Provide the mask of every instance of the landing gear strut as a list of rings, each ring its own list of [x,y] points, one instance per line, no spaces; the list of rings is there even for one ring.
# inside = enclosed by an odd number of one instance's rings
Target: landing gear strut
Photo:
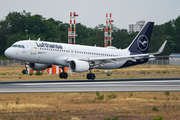
[[[92,73],[92,69],[90,69],[90,73],[88,73],[86,77],[88,78],[86,79],[89,79],[94,80],[96,76],[94,75],[96,74]]]
[[[66,79],[68,76],[69,75],[65,72],[64,71],[65,67],[60,68],[62,69],[62,71],[59,75],[60,78],[62,79],[62,78]]]

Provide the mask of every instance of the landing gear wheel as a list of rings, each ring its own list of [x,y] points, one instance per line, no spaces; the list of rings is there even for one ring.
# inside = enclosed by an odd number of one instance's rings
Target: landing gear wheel
[[[67,72],[66,74],[65,72],[63,77],[66,79],[68,76]]]
[[[96,76],[94,75],[96,74],[91,73],[91,79],[94,80]]]
[[[62,80],[62,78],[66,79],[68,76],[68,74],[66,72],[62,71],[63,72],[59,74],[59,76]],[[63,67],[62,70],[64,69]]]
[[[27,70],[23,70],[22,74],[23,73],[24,74],[28,74],[28,71]]]
[[[86,77],[88,78],[86,79],[90,79],[90,73],[88,73]]]
[[[60,73],[59,76],[61,78],[63,78],[62,73]]]
[[[94,80],[96,76],[94,75],[96,74],[90,73],[87,74],[87,79],[89,79]]]

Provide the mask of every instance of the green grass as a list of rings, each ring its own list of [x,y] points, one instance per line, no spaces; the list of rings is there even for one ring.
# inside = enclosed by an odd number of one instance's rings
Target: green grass
[[[157,107],[154,106],[152,109],[154,111],[158,111]]]
[[[104,95],[102,94],[101,96],[100,94],[97,90],[96,93],[97,98],[94,99],[103,100],[104,99]]]

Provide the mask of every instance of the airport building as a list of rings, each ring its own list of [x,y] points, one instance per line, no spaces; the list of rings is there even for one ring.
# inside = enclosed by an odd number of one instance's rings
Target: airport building
[[[129,33],[136,32],[141,30],[145,24],[145,21],[139,21],[137,22],[135,23],[137,24],[129,24]]]
[[[169,57],[169,65],[180,65],[180,53],[172,53]]]

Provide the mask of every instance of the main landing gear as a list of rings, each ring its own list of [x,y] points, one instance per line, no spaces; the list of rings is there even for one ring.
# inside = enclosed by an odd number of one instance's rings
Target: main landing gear
[[[59,75],[60,78],[62,79],[62,78],[66,79],[68,76],[69,75],[65,72],[64,71],[65,67],[60,68],[62,69],[62,71]]]
[[[96,76],[94,75],[96,74],[92,73],[92,69],[90,69],[90,73],[88,73],[86,77],[88,78],[86,79],[89,79],[94,80]]]

